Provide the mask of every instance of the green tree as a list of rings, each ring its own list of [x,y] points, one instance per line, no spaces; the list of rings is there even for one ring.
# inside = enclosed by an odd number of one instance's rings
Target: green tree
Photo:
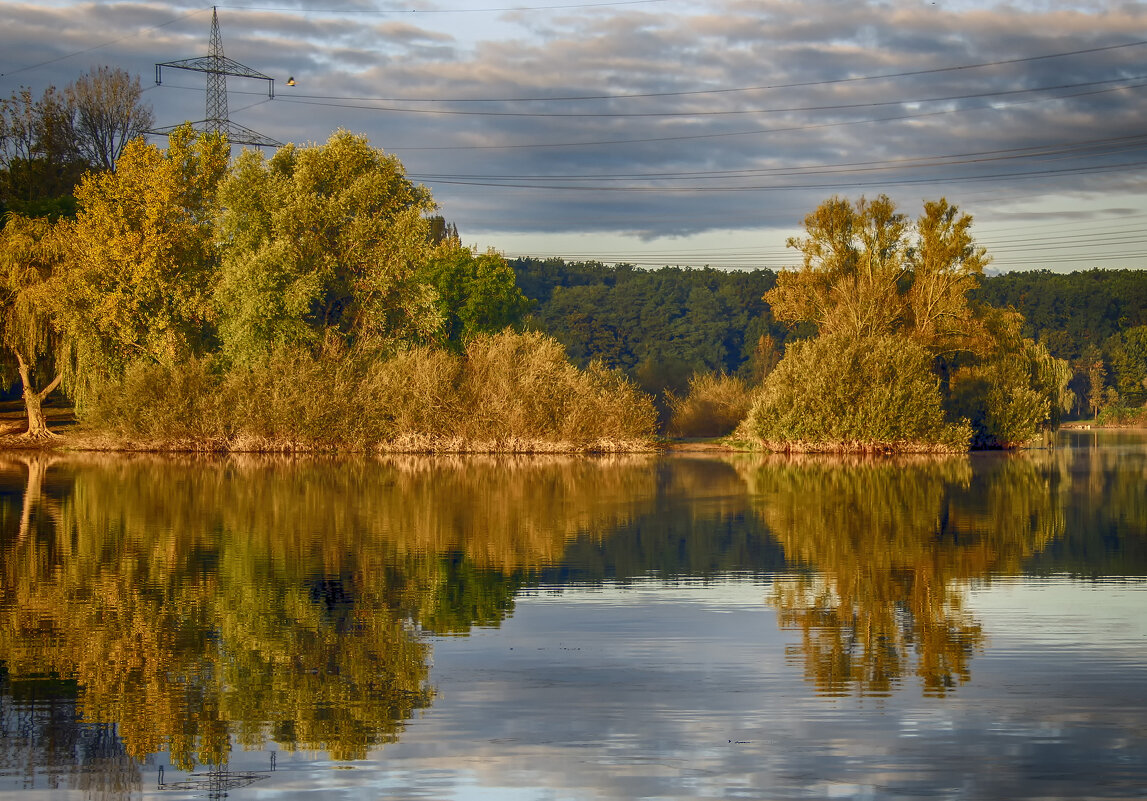
[[[55,216],[74,214],[75,203],[71,193],[87,167],[78,150],[72,120],[74,109],[67,94],[50,87],[36,100],[29,89],[23,88],[0,102],[0,210],[16,211],[32,216],[48,215]]]
[[[938,378],[930,370],[931,358],[918,343],[896,335],[850,337],[839,333],[791,343],[784,358],[766,378],[743,425],[743,432],[774,450],[880,450],[885,448],[947,451],[966,449],[971,432],[966,426],[945,423]]]
[[[127,364],[137,360],[166,365],[178,364],[211,345],[211,286],[217,271],[217,255],[211,239],[217,207],[216,189],[229,164],[229,148],[224,137],[198,134],[186,125],[171,135],[166,152],[137,139],[128,142],[114,172],[89,173],[76,191],[80,208],[70,235],[70,256],[53,280],[54,315],[70,352],[65,379],[80,402],[86,390],[103,377],[119,375]]]
[[[1032,440],[1042,431],[1053,430],[1058,426],[1063,413],[1071,410],[1073,397],[1068,387],[1072,372],[1069,362],[1052,357],[1045,346],[1021,335],[1022,317],[1015,311],[986,308],[979,312],[984,352],[980,355],[950,368],[948,377],[949,391],[947,406],[950,416],[970,420],[974,432],[973,443],[976,447],[1015,447]]]
[[[1115,386],[1124,402],[1130,405],[1143,405],[1147,398],[1147,324],[1127,329],[1109,339],[1106,345]]]
[[[371,147],[365,138],[340,130],[326,144],[307,147],[285,146],[268,159],[257,151],[244,151],[220,191],[222,207],[217,239],[222,255],[222,272],[214,295],[224,352],[235,362],[257,361],[279,346],[311,346],[332,338],[346,345],[377,345],[409,338],[433,338],[443,324],[433,289],[417,281],[417,271],[432,255],[430,224],[426,216],[434,207],[428,190],[409,182],[398,159]]]
[[[417,270],[417,280],[432,287],[436,293],[435,305],[442,322],[438,338],[459,351],[467,340],[478,334],[493,334],[507,327],[520,327],[525,314],[533,304],[518,289],[514,273],[504,258],[493,250],[475,257],[470,249],[459,246],[448,238],[436,254]]]

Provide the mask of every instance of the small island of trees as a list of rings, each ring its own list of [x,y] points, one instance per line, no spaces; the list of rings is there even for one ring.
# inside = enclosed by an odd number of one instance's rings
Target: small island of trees
[[[659,270],[517,260],[463,246],[425,188],[409,182],[399,161],[350,132],[336,131],[325,144],[286,145],[269,156],[248,149],[234,159],[225,138],[180,127],[162,150],[137,136],[151,119],[139,103],[138,80],[104,69],[36,102],[26,90],[3,102],[0,177],[0,329],[8,382],[21,390],[27,413],[26,444],[52,440],[42,408],[50,392],[64,392],[82,426],[69,447],[234,450],[586,451],[653,448],[659,425],[670,434],[733,435],[743,445],[781,451],[943,451],[1019,446],[1053,429],[1078,402],[1080,372],[1086,373],[1092,413],[1120,398],[1143,402],[1147,320],[1106,333],[1108,346],[1068,354],[1054,332],[1035,331],[1015,308],[1024,304],[982,274],[990,257],[971,237],[972,218],[943,199],[927,202],[913,221],[887,197],[827,200],[805,218],[805,234],[788,241],[802,259],[792,271]],[[93,125],[91,108],[102,109],[114,124]]]
[[[884,195],[872,200],[829,199],[805,219],[806,236],[788,241],[804,256],[800,269],[779,274],[776,286],[765,295],[778,321],[814,326],[815,336],[793,342],[754,398],[740,432],[771,450],[965,450],[969,447],[1014,447],[1057,425],[1061,414],[1070,408],[1068,385],[1072,375],[1069,363],[1051,356],[1046,347],[1022,336],[1020,315],[968,300],[988,260],[985,250],[975,245],[970,232],[972,218],[943,199],[927,203],[914,224]]]

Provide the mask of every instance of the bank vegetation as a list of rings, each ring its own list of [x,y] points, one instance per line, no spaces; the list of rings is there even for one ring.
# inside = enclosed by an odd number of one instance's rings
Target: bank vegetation
[[[513,272],[499,254],[466,249],[439,216],[428,190],[409,181],[397,159],[373,148],[361,137],[339,130],[324,145],[285,146],[269,157],[247,150],[232,162],[226,139],[183,128],[172,134],[165,151],[137,139],[127,142],[113,170],[89,171],[75,189],[76,215],[54,219],[8,213],[0,238],[3,332],[6,355],[19,369],[31,440],[51,440],[40,406],[48,393],[62,385],[82,426],[68,446],[105,449],[312,451],[320,450],[597,451],[648,449],[653,446],[657,416],[652,400],[621,373],[597,364],[576,368],[555,339],[524,326],[530,303],[518,289]]]
[[[971,237],[972,218],[940,198],[913,220],[887,198],[829,199],[805,218],[804,234],[788,241],[801,258],[796,270],[742,273],[518,261],[464,247],[426,189],[409,181],[399,160],[340,130],[325,143],[232,155],[226,139],[182,127],[160,149],[135,136],[149,118],[136,82],[118,71],[101,70],[37,101],[26,91],[0,103],[0,378],[22,393],[28,421],[24,444],[52,443],[42,407],[50,396],[65,395],[81,424],[69,447],[223,451],[609,451],[653,448],[658,431],[681,438],[731,437],[739,446],[781,451],[944,451],[1014,447],[1040,440],[1081,405],[1105,422],[1134,419],[1147,395],[1147,326],[1131,313],[1107,339],[1060,359],[1065,339],[1037,315],[1038,336],[1014,307],[987,302],[1031,297],[1024,284],[984,291],[988,254]],[[121,98],[101,110],[120,123],[117,136],[97,150],[81,124],[94,97]]]

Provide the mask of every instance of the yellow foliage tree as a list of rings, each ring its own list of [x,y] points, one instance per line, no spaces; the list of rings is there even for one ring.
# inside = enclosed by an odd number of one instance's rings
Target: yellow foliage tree
[[[114,171],[88,174],[75,193],[80,207],[70,238],[70,258],[52,283],[56,318],[70,345],[71,390],[82,400],[84,390],[103,375],[116,373],[135,359],[172,366],[200,350],[211,318],[210,292],[218,258],[212,242],[217,188],[229,165],[229,146],[221,135],[198,135],[187,125],[172,134],[165,152],[138,139],[127,143]]]
[[[805,218],[806,236],[789,238],[787,245],[802,252],[801,268],[779,274],[776,287],[765,296],[778,320],[791,324],[812,322],[822,334],[838,334],[848,337],[904,333],[935,353],[963,347],[971,341],[975,326],[967,296],[989,260],[984,249],[975,245],[970,233],[972,218],[944,200],[925,202],[923,213],[913,225],[885,194],[871,200],[862,197],[855,203],[834,196]]]

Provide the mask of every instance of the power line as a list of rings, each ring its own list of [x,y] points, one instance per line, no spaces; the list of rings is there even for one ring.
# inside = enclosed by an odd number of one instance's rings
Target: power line
[[[1147,83],[1085,91],[1045,97],[1009,101],[1006,105],[994,104],[982,104],[978,106],[850,120],[846,120],[790,126],[697,134],[687,134],[653,137],[623,138],[577,142],[537,143],[483,145],[420,146],[390,145],[389,150],[396,152],[481,150],[518,150],[523,149],[591,147],[628,144],[643,144],[790,133],[874,123],[903,121],[989,109],[1000,110],[1016,106],[1105,94],[1131,89],[1143,88]]]
[[[715,89],[644,93],[621,93],[617,94],[515,97],[493,98],[426,98],[296,95],[296,97],[326,100],[344,100],[374,102],[465,103],[490,103],[580,101],[697,96],[811,87],[947,73],[1051,59],[1055,59],[1147,45],[1147,41],[1136,41],[1126,43],[1031,56],[936,68],[798,82]]]
[[[162,28],[208,10],[210,6],[193,10],[165,22],[138,30],[134,33],[117,38],[88,48],[73,52],[51,59],[11,70],[5,73],[0,73],[0,78],[21,73],[56,63],[106,47],[126,40],[135,38],[144,33]]]
[[[608,0],[603,2],[533,6],[492,7],[473,9],[459,8],[447,9],[346,9],[309,7],[302,9],[296,7],[225,6],[228,10],[245,11],[300,12],[313,13],[380,15],[433,15],[489,13],[524,12],[560,10],[566,10],[605,7],[645,5],[669,2],[669,0]]]
[[[994,181],[1005,179],[1026,179],[1069,174],[1095,174],[1117,171],[1138,170],[1147,165],[1147,160],[1103,165],[994,173],[983,175],[944,176],[940,177],[891,179],[876,181],[835,182],[831,184],[768,184],[713,187],[691,187],[615,186],[526,183],[515,183],[484,180],[463,180],[445,179],[429,181],[434,184],[555,191],[625,192],[640,193],[695,193],[702,194],[759,191],[784,191],[818,189],[863,188],[922,184]]]
[[[624,180],[704,180],[718,178],[752,177],[765,175],[788,176],[828,174],[832,175],[984,163],[1025,159],[1056,160],[1083,155],[1108,155],[1141,149],[1147,144],[1147,134],[1128,136],[973,152],[871,161],[707,171],[647,173],[576,174],[518,175],[409,173],[409,177],[424,180],[466,179],[475,180],[551,180],[574,181],[597,180],[619,181]]]
[[[1130,87],[1143,86],[1132,82],[1147,80],[1147,74],[1093,81],[1058,84],[1027,88],[1000,90],[933,97],[900,99],[884,101],[768,108],[701,111],[627,112],[533,112],[460,110],[452,109],[420,109],[380,106],[368,106],[314,101],[298,98],[288,98],[283,102],[330,107],[337,107],[396,113],[462,116],[530,118],[652,118],[732,116],[763,114],[850,110],[909,104],[934,103],[1007,96],[1115,84],[1125,84]]]

